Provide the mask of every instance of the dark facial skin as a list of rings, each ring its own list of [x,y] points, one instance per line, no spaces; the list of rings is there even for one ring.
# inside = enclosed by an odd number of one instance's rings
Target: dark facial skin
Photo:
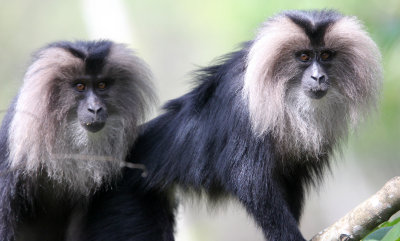
[[[107,108],[103,97],[107,94],[110,83],[106,80],[98,77],[83,77],[78,80],[73,86],[80,96],[77,112],[78,118],[81,124],[86,130],[94,133],[99,131],[105,126],[108,115]]]
[[[303,73],[301,81],[301,85],[306,95],[311,98],[316,99],[320,99],[326,95],[329,89],[330,85],[329,78],[325,70],[334,56],[334,52],[327,50],[319,50],[321,51],[313,50],[304,50],[296,54],[296,58],[305,69]]]

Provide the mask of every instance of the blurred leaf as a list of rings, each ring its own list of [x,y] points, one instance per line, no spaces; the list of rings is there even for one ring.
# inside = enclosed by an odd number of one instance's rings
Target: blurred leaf
[[[395,219],[392,221],[387,221],[383,223],[380,225],[379,226],[380,228],[385,227],[391,227],[399,223],[400,223],[400,217],[396,219]]]
[[[400,241],[400,223],[397,223],[384,237],[382,240],[383,241]]]
[[[389,231],[393,229],[393,225],[394,226],[400,223],[400,216],[399,218],[389,221],[384,222],[377,227],[368,235],[362,240],[364,241],[381,241]],[[397,241],[398,239],[400,237],[396,237],[397,239],[393,239]]]
[[[363,239],[362,241],[378,241],[382,240],[382,238],[393,228],[391,227],[383,227],[373,232]]]

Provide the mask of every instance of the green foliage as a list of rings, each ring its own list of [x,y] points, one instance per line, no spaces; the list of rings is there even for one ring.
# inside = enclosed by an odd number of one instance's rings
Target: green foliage
[[[400,218],[398,218],[392,221],[385,222],[380,225],[373,231],[362,240],[363,241],[400,241]]]

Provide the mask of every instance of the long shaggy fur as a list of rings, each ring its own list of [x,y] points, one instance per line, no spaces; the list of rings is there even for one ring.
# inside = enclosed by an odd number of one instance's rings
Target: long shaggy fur
[[[193,90],[181,97],[171,101],[164,106],[165,113],[144,125],[131,153],[131,161],[143,163],[148,168],[148,178],[141,180],[137,171],[125,170],[124,178],[118,189],[103,198],[99,198],[89,216],[93,222],[89,224],[88,232],[92,237],[99,238],[106,234],[113,233],[109,240],[117,240],[129,236],[134,240],[152,240],[150,236],[137,238],[134,233],[135,227],[141,220],[146,223],[151,219],[135,214],[125,215],[112,208],[110,204],[119,202],[119,210],[151,209],[146,203],[139,204],[140,198],[131,200],[136,193],[159,194],[166,197],[176,184],[185,189],[200,192],[205,191],[213,198],[232,195],[240,201],[262,230],[267,241],[305,241],[297,227],[300,218],[306,189],[311,184],[317,184],[329,164],[329,158],[341,140],[346,138],[350,126],[354,126],[374,108],[382,80],[379,50],[355,18],[343,16],[333,11],[288,11],[269,19],[259,31],[255,40],[245,43],[242,49],[226,56],[216,64],[198,71],[196,77],[197,85]],[[330,81],[329,92],[319,100],[309,98],[301,87],[302,77],[305,67],[296,61],[296,52],[306,50],[317,51],[328,48],[336,53],[326,71]],[[173,228],[156,225],[159,231],[166,234],[162,240],[172,241]],[[166,220],[170,211],[156,218]],[[173,207],[166,204],[164,208],[173,211]]]
[[[126,156],[127,152],[136,136],[136,126],[143,121],[149,105],[154,99],[153,88],[150,83],[150,72],[145,64],[122,45],[113,45],[102,75],[111,76],[116,79],[116,87],[110,95],[114,97],[107,102],[114,109],[105,128],[99,133],[92,134],[83,129],[77,119],[75,101],[68,92],[71,92],[70,81],[85,73],[83,61],[60,47],[54,46],[40,51],[35,55],[35,59],[25,75],[24,80],[16,105],[16,111],[9,130],[10,169],[22,169],[27,176],[34,176],[44,170],[50,178],[59,183],[65,184],[67,189],[86,195],[97,189],[104,183],[109,183],[110,179],[119,174],[120,167]]]
[[[146,64],[123,45],[113,43],[109,41],[77,42],[55,42],[38,51],[24,77],[23,85],[4,118],[0,132],[0,191],[0,240],[10,241],[39,240],[51,241],[60,240],[77,241],[83,233],[87,209],[96,195],[109,189],[119,177],[128,152],[137,136],[137,126],[142,123],[155,100],[150,72]],[[83,128],[78,118],[79,101],[86,100],[74,89],[77,81],[86,76],[102,79],[107,78],[112,85],[100,96],[106,105],[108,117],[104,128],[94,134]]]
[[[370,38],[356,18],[352,17],[344,17],[329,27],[324,38],[325,47],[339,53],[335,58],[330,73],[333,88],[322,101],[308,98],[301,89],[299,83],[291,83],[301,73],[293,57],[293,52],[311,48],[311,43],[301,28],[284,15],[279,15],[267,21],[259,31],[247,57],[247,66],[244,77],[244,87],[243,96],[248,103],[251,122],[255,135],[261,136],[271,132],[278,140],[282,152],[298,156],[306,151],[316,158],[327,146],[336,145],[341,138],[346,138],[349,126],[353,128],[375,107],[382,80],[381,58],[380,53],[376,45]]]

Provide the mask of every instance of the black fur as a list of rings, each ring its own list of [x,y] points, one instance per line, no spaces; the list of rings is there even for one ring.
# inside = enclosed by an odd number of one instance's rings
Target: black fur
[[[25,168],[10,168],[9,131],[13,119],[16,113],[16,104],[19,97],[17,96],[13,101],[1,124],[0,135],[0,241],[68,241],[89,240],[84,238],[84,233],[81,225],[75,226],[72,230],[74,235],[66,235],[76,214],[83,216],[78,216],[78,222],[85,223],[85,214],[90,207],[92,198],[96,200],[97,196],[89,197],[67,191],[65,186],[47,177],[46,170],[38,170],[36,174],[31,175],[24,173]],[[138,237],[134,240],[147,240],[139,237],[154,237],[154,240],[161,240],[167,235],[172,235],[172,232],[164,234],[159,229],[154,233],[149,233],[149,227],[154,226],[152,222],[161,222],[167,227],[173,227],[172,207],[165,194],[161,195],[156,193],[136,195],[135,192],[130,192],[128,196],[122,196],[130,200],[131,196],[135,198],[136,206],[151,205],[151,209],[142,208],[129,210],[123,210],[125,215],[136,215],[140,221],[146,217],[147,222],[142,222],[138,225],[149,225],[140,227],[129,233],[129,236]],[[59,47],[70,51],[75,57],[85,59],[87,74],[95,74],[103,68],[104,61],[109,53],[112,43],[108,41],[90,42],[59,42],[51,44],[37,52],[34,56],[34,61],[41,59],[42,50],[53,47]],[[110,188],[110,184],[97,191],[96,195],[104,196],[100,194]],[[130,225],[133,223],[126,223],[125,230],[131,230]],[[105,233],[99,240],[109,240]],[[31,114],[35,118],[41,118]],[[116,204],[115,209],[119,209]]]
[[[290,11],[283,13],[287,16],[295,23],[302,28],[303,28],[310,40],[312,45],[315,47],[324,45],[324,41],[323,38],[328,27],[342,17],[340,13],[330,10],[324,10],[322,11]]]
[[[175,221],[174,216],[175,206],[173,200],[170,200],[170,196],[169,192],[162,192],[157,190],[145,191],[141,185],[141,171],[135,170],[126,170],[125,175],[131,176],[132,178],[128,180],[122,180],[117,189],[104,192],[100,192],[96,194],[89,208],[85,231],[84,230],[82,240],[89,241],[174,241],[174,227]],[[103,206],[104,200],[108,200],[106,206]],[[114,196],[115,192],[121,195]],[[133,177],[137,178],[136,181]]]
[[[112,43],[108,41],[99,41],[92,45],[88,48],[89,52],[88,56],[85,60],[86,67],[86,71],[89,75],[90,74],[100,73],[102,68],[104,65],[104,59],[108,56]]]
[[[92,41],[88,46],[88,42],[83,41],[69,42],[65,42],[65,41],[53,43],[47,46],[46,48],[51,47],[59,47],[67,50],[73,54],[74,56],[84,60],[85,64],[85,70],[86,74],[91,75],[95,75],[96,73],[100,73],[104,65],[105,59],[108,55],[110,51],[111,45],[112,47],[112,42],[107,40],[103,40],[99,41]]]
[[[57,189],[52,189],[51,185],[42,179],[40,183],[35,183],[20,170],[10,170],[8,160],[9,149],[8,146],[8,131],[15,112],[16,97],[12,103],[6,115],[3,120],[0,132],[0,184],[1,188],[0,197],[0,240],[9,241],[19,240],[42,241],[50,241],[63,240],[66,226],[68,226],[69,216],[72,211],[75,207],[68,199],[68,197],[59,198],[56,193],[52,193]],[[23,223],[24,227],[19,226]],[[43,205],[45,202],[48,206]]]
[[[99,201],[96,211],[97,217],[113,215],[114,222],[110,222],[109,218],[97,221],[122,237],[133,230],[125,229],[127,223],[138,224],[137,215],[128,216],[112,213],[113,205],[118,200],[118,207],[128,211],[136,206],[137,200],[122,197],[130,195],[126,192],[136,187],[135,193],[142,189],[150,193],[168,190],[176,184],[185,189],[206,190],[212,198],[224,195],[237,197],[262,229],[267,240],[304,241],[297,227],[303,204],[305,188],[320,178],[327,163],[327,156],[320,156],[318,161],[309,158],[307,162],[285,159],[276,152],[274,139],[269,135],[259,138],[254,135],[250,127],[248,110],[241,94],[243,86],[243,73],[245,69],[245,58],[251,43],[247,43],[242,50],[228,55],[220,63],[197,72],[198,86],[186,95],[171,101],[164,107],[166,112],[143,126],[143,130],[137,141],[130,158],[131,162],[139,162],[145,164],[148,170],[148,177],[142,180],[141,186],[137,187],[137,174],[127,170],[124,181],[115,193]],[[92,223],[88,228],[92,235],[102,236],[104,232]],[[147,204],[141,208],[150,208]],[[146,222],[149,216],[141,221]],[[172,228],[168,231],[173,232]]]
[[[226,56],[220,63],[197,72],[197,87],[187,94],[168,103],[165,107],[165,113],[143,126],[142,131],[128,159],[132,162],[144,164],[147,168],[148,178],[141,178],[138,170],[125,169],[124,177],[119,183],[118,188],[98,193],[95,197],[89,209],[85,230],[85,240],[173,241],[174,210],[175,206],[171,194],[176,184],[187,190],[207,191],[213,199],[222,196],[233,196],[240,201],[262,229],[266,239],[273,241],[305,241],[297,227],[303,204],[305,188],[319,180],[328,164],[328,153],[332,153],[330,147],[323,151],[324,155],[318,157],[302,156],[308,161],[302,161],[297,157],[282,156],[277,151],[275,138],[270,134],[260,137],[255,136],[251,129],[248,107],[243,100],[242,91],[246,59],[251,41],[239,51]],[[294,22],[302,26],[317,45],[322,39],[301,15],[308,12],[297,13],[292,12]],[[7,179],[4,184],[9,186],[13,179]],[[321,24],[321,29],[326,29],[327,24]]]
[[[96,209],[92,211],[98,219],[87,225],[91,237],[101,237],[106,233],[113,232],[118,238],[109,240],[119,240],[133,232],[140,221],[141,215],[125,215],[115,209],[115,204],[121,210],[150,209],[152,204],[137,204],[143,192],[149,195],[161,192],[169,193],[176,184],[185,190],[206,191],[212,199],[222,196],[233,196],[240,201],[262,229],[266,239],[272,241],[305,241],[298,228],[302,209],[305,191],[310,185],[318,183],[325,169],[329,168],[328,155],[332,153],[332,146],[325,146],[318,157],[305,153],[300,157],[293,157],[279,154],[274,137],[270,134],[260,137],[255,136],[250,124],[248,107],[242,96],[243,80],[247,55],[252,42],[247,42],[241,50],[228,55],[215,65],[196,72],[197,87],[187,94],[166,104],[165,113],[144,125],[129,158],[133,163],[142,163],[147,167],[148,177],[140,181],[137,171],[126,170],[123,182],[106,197],[99,197],[96,202]],[[339,19],[341,15],[333,11],[290,11],[282,13],[304,29],[314,46],[323,45],[323,37],[330,24]],[[147,240],[156,240],[173,241],[172,236],[168,235],[163,239],[154,239],[150,236]],[[153,216],[146,216],[141,220],[145,225]],[[173,233],[173,227],[165,227],[167,232]],[[162,221],[168,216],[159,216]],[[126,228],[131,223],[132,230]]]
[[[16,220],[15,209],[18,205],[15,204],[10,200],[18,195],[15,189],[17,185],[17,180],[20,173],[17,172],[15,173],[8,171],[8,166],[7,161],[9,153],[8,142],[8,132],[9,126],[15,111],[15,104],[17,96],[12,103],[8,111],[3,120],[0,131],[0,195],[0,213],[1,217],[0,222],[0,236],[1,240],[12,240],[15,231],[9,228],[15,226]]]

